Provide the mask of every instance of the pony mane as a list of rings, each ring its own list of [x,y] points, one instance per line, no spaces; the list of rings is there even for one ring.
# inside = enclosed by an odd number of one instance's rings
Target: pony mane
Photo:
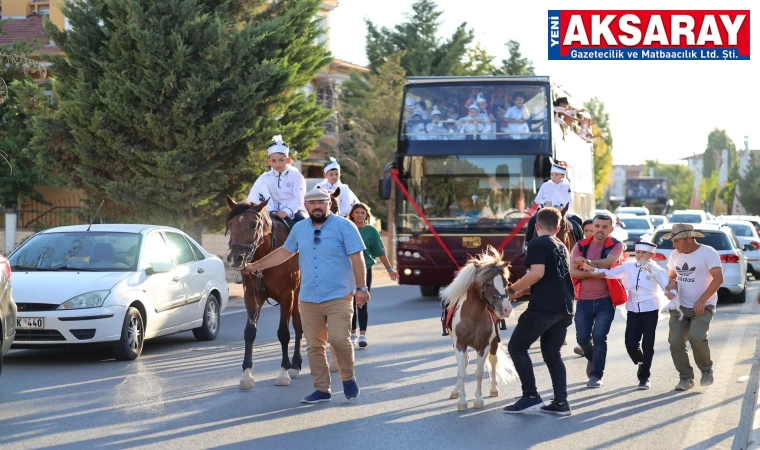
[[[247,201],[236,204],[227,214],[226,219],[227,222],[249,210],[253,210],[256,205]],[[262,221],[263,233],[264,235],[268,234],[272,231],[273,225],[269,212],[264,209],[263,214],[260,210],[257,214],[258,220]]]
[[[440,296],[446,309],[458,306],[466,300],[468,292],[474,284],[481,285],[491,280],[498,275],[503,275],[507,280],[509,277],[509,263],[504,261],[501,253],[493,247],[489,245],[486,250],[477,256],[470,256],[467,263],[464,268],[460,270],[453,282],[443,290],[441,291]]]

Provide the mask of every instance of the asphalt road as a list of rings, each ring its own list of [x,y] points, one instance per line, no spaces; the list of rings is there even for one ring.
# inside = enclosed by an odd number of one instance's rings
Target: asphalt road
[[[667,322],[659,322],[651,391],[636,391],[635,368],[624,350],[624,321],[618,316],[613,324],[604,387],[596,390],[585,389],[585,360],[572,354],[575,333],[571,326],[563,353],[568,372],[569,400],[574,414],[564,418],[544,415],[510,416],[500,410],[520,395],[519,381],[502,388],[500,398],[485,398],[485,410],[471,409],[474,392],[474,366],[469,367],[468,397],[471,408],[463,412],[456,411],[456,400],[447,399],[455,381],[455,362],[449,338],[441,337],[438,301],[419,297],[417,287],[388,287],[374,289],[370,312],[370,347],[356,352],[358,380],[363,392],[353,403],[345,401],[337,374],[333,375],[333,402],[319,405],[302,405],[299,400],[313,390],[308,368],[288,387],[274,387],[280,360],[279,344],[276,340],[276,309],[267,309],[263,315],[254,354],[256,388],[248,392],[238,391],[244,320],[239,301],[233,301],[223,318],[220,338],[208,344],[195,341],[190,332],[147,342],[142,358],[130,363],[115,361],[105,352],[47,351],[12,351],[7,357],[0,384],[0,448],[119,448],[132,447],[173,448],[336,449],[350,446],[363,449],[534,448],[562,449],[601,448],[731,448],[746,383],[736,380],[749,374],[758,331],[760,307],[753,302],[760,283],[753,282],[746,305],[720,305],[709,334],[715,367],[715,385],[682,393],[672,390],[678,380],[667,346]],[[537,347],[532,350],[540,393],[546,402],[551,398],[551,383]],[[509,319],[510,330],[501,333],[506,343],[518,314]]]

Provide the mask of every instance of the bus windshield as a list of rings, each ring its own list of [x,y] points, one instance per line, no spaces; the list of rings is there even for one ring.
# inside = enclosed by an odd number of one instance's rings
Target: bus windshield
[[[507,156],[454,155],[450,156],[408,156],[404,158],[404,179],[408,190],[435,229],[442,232],[473,231],[503,233],[510,230],[526,215],[534,200],[536,192],[542,181],[540,175],[542,165],[548,164],[548,157],[525,155]],[[398,233],[421,233],[429,230],[413,206],[399,197],[397,223]]]
[[[516,141],[549,139],[551,114],[548,109],[548,84],[544,83],[506,80],[498,80],[487,82],[461,82],[409,85],[405,91],[404,107],[400,139],[404,141],[420,141],[509,140]]]

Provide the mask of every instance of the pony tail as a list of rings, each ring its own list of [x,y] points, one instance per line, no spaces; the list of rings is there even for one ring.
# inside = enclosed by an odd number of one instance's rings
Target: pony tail
[[[513,362],[508,354],[503,349],[502,345],[497,345],[496,358],[496,374],[497,382],[501,385],[505,385],[517,379],[518,375]],[[486,371],[490,373],[491,368],[489,358],[486,358]]]

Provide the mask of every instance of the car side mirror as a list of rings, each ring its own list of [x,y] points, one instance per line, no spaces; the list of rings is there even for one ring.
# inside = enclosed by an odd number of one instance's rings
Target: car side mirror
[[[745,244],[743,249],[746,251],[751,252],[756,250],[757,249],[753,246],[749,244]]]
[[[392,183],[392,179],[388,177],[379,179],[378,184],[378,195],[380,200],[390,200],[391,196]]]
[[[177,268],[173,263],[163,262],[158,262],[153,264],[144,270],[148,276],[156,274],[163,273],[167,273],[172,271]]]

